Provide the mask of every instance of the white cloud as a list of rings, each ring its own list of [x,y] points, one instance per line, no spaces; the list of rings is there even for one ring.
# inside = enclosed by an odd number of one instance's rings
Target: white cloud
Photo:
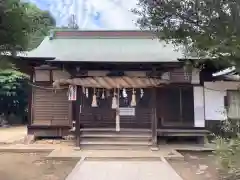
[[[131,12],[131,8],[135,8],[133,7],[128,7],[124,4],[127,4],[123,0],[119,3],[120,2],[116,3],[115,1],[107,0],[100,0],[102,1],[96,0],[88,0],[88,4],[89,2],[90,6],[93,6],[94,11],[99,12],[101,16],[100,15],[100,19],[99,19],[104,29],[135,29],[136,27],[134,20],[136,20],[136,19],[135,15]],[[132,1],[136,1],[134,0],[129,0]]]
[[[136,24],[133,22],[136,21],[136,17],[131,11],[132,8],[136,7],[137,0],[48,0],[50,4],[49,9],[56,18],[59,25],[66,25],[68,18],[72,13],[77,15],[78,24],[81,29],[136,29]]]

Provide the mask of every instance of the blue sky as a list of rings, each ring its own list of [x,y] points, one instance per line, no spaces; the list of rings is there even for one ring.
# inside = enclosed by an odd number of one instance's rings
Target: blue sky
[[[76,14],[78,26],[82,29],[135,29],[137,28],[135,23],[137,18],[131,11],[132,8],[136,7],[137,0],[28,0],[35,4],[40,8],[44,10],[49,10],[57,20],[57,26],[67,25],[68,17],[72,14]]]

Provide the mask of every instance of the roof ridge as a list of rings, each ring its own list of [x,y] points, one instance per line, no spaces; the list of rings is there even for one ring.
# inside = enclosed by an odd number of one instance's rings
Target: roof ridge
[[[62,32],[60,31],[76,32],[152,32],[151,30],[147,30],[135,29],[110,29],[105,30],[103,29],[95,30],[87,29],[83,30],[79,29],[72,29],[68,28],[70,29],[65,28],[67,29],[63,28],[54,28],[49,31],[59,32],[58,31]]]
[[[153,38],[155,34],[154,33],[154,32],[147,30],[89,30],[63,29],[52,29],[50,32],[50,40],[62,38],[66,39],[67,38],[82,38],[86,37],[97,38],[103,38],[108,37],[106,38],[113,37],[121,38],[126,37],[130,38],[132,37],[145,38],[149,38],[149,37]]]

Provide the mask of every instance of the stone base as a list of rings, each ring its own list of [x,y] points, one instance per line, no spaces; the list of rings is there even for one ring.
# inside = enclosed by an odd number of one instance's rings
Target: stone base
[[[80,151],[82,149],[79,147],[74,147],[75,152],[76,151]]]
[[[156,146],[152,146],[154,147],[151,147],[151,151],[158,151],[160,149]]]
[[[26,135],[24,139],[24,144],[28,144],[26,145],[31,144],[35,141],[35,136],[30,134],[28,135]]]

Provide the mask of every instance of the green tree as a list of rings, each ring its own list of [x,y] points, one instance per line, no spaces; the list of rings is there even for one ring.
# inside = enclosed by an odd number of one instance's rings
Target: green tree
[[[184,47],[188,55],[195,56],[200,60],[205,58],[209,58],[217,65],[222,64],[227,66],[230,65],[234,65],[237,67],[237,71],[240,72],[240,1],[238,0],[138,0],[139,7],[133,11],[139,15],[138,24],[144,29],[150,29],[155,32],[159,39],[172,43],[180,47]],[[223,173],[221,179],[234,180],[240,179],[240,163],[237,161],[240,156],[240,141],[239,120],[237,124],[229,121],[224,122],[222,129],[224,133],[220,136],[216,138],[216,156],[222,166],[221,173]]]
[[[1,0],[0,3],[0,52],[14,52],[17,50],[26,50],[28,46],[28,35],[29,35],[31,31],[31,27],[29,21],[29,17],[27,16],[25,4],[20,2],[19,0]]]
[[[186,52],[192,56],[198,57],[199,59],[209,57],[215,60],[217,64],[233,64],[239,67],[240,61],[240,21],[239,23],[240,15],[240,0],[138,0],[139,7],[133,11],[139,15],[138,22],[142,28],[154,30],[158,36],[162,40],[173,43],[178,46],[181,45],[185,48]]]
[[[42,41],[44,37],[48,35],[50,29],[54,28],[56,26],[56,22],[52,15],[51,15],[49,11],[43,11],[34,5],[29,3],[27,3],[26,6],[26,11],[27,15],[31,20],[30,26],[31,26],[32,31],[29,35],[29,37],[28,42],[29,40],[28,46],[28,50],[30,50],[37,47]]]
[[[23,51],[35,48],[39,45],[48,32],[52,26],[55,26],[55,21],[49,12],[38,9],[35,5],[28,3],[24,3],[19,0],[0,0],[0,67],[0,113],[2,113],[7,117],[12,113],[20,115],[24,115],[26,111],[27,103],[28,90],[29,88],[27,84],[28,80],[28,76],[20,72],[10,63],[15,54],[19,51]],[[1,56],[6,54],[12,53],[13,56]]]
[[[5,118],[8,120],[9,115],[14,114],[14,115],[22,118],[23,119],[25,115],[26,117],[26,112],[28,101],[28,93],[29,87],[27,81],[28,83],[28,76],[22,73],[17,70],[11,69],[4,69],[0,70],[0,114],[4,114]]]
[[[51,27],[55,25],[55,20],[48,11],[43,11],[38,8],[34,5],[30,3],[25,3],[19,0],[0,0],[0,52],[8,52],[6,53],[12,52],[28,50],[37,46],[48,32]]]

